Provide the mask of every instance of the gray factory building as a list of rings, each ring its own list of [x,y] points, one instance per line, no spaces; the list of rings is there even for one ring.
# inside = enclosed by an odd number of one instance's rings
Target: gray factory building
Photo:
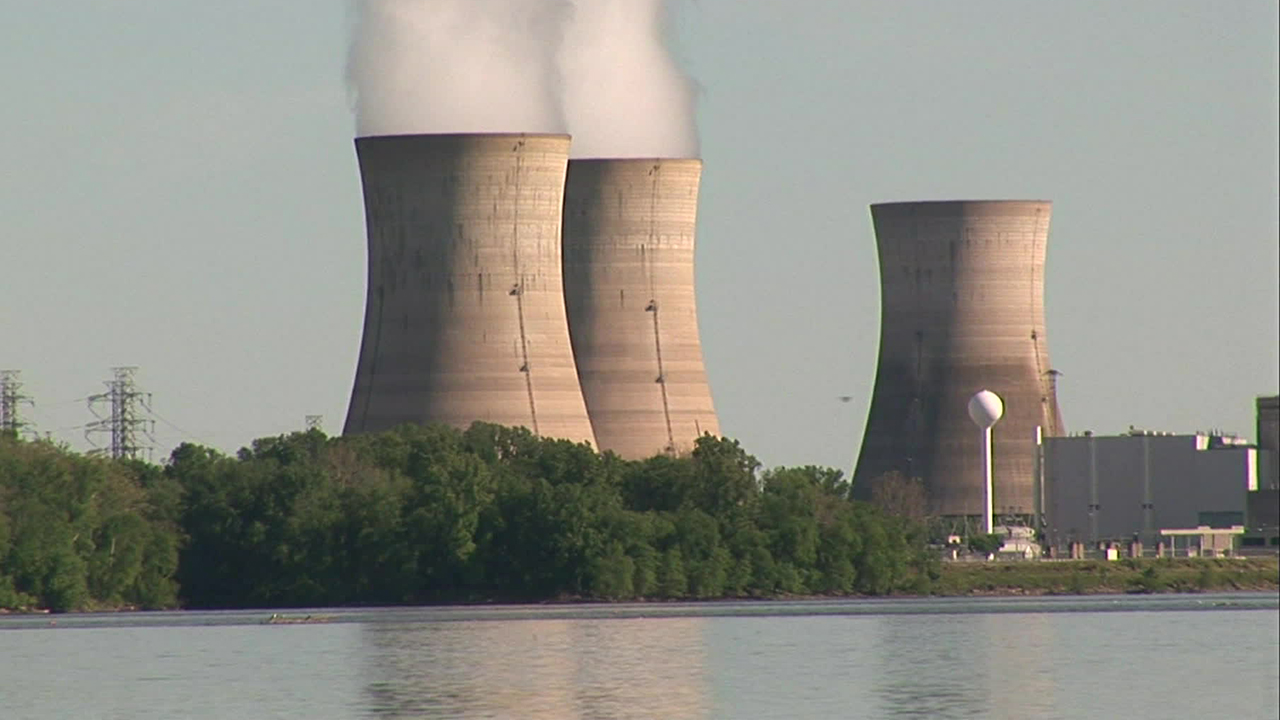
[[[1280,546],[1280,396],[1263,396],[1256,399],[1257,442],[1259,453],[1259,479],[1258,488],[1248,493],[1246,515],[1246,534],[1244,540],[1246,546],[1266,546],[1274,549]]]
[[[564,302],[561,259],[561,217],[570,138],[562,135],[462,134],[365,137],[355,140],[364,192],[368,247],[368,283],[362,343],[344,433],[379,431],[404,423],[442,423],[464,428],[476,420],[527,428],[540,435],[594,443],[571,349]]]
[[[1256,397],[1256,421],[1257,445],[1260,450],[1266,450],[1280,458],[1280,395]],[[1273,488],[1280,487],[1280,464],[1273,464],[1268,473],[1261,479],[1263,486]]]
[[[1272,461],[1270,451],[1260,451],[1240,438],[1204,434],[1180,435],[1135,430],[1119,436],[1082,435],[1044,440],[1044,482],[1047,542],[1061,548],[1073,542],[1132,541],[1135,537],[1151,548],[1161,541],[1160,530],[1243,525],[1248,493],[1259,488],[1258,471]]]
[[[993,428],[993,505],[1000,524],[1032,521],[1038,510],[1036,433],[1053,437],[1064,432],[1055,392],[1055,372],[1049,362],[1043,304],[1045,259],[1052,203],[1044,201],[949,201],[876,204],[871,209],[879,258],[882,315],[878,365],[866,430],[855,473],[855,495],[868,500],[874,478],[893,471],[924,480],[931,514],[969,520],[983,515],[985,486],[979,431],[968,416],[967,405],[973,393],[986,388],[1002,397],[1006,414]]]
[[[573,159],[569,163],[564,212],[564,283],[570,335],[583,394],[600,450],[611,450],[628,460],[690,450],[701,433],[720,434],[704,367],[698,329],[694,284],[695,233],[701,161],[696,159]]]

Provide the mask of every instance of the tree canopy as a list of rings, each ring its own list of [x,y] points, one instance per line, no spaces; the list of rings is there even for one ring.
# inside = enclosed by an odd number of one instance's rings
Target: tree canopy
[[[533,436],[528,430],[478,423],[464,431],[441,426],[407,425],[379,434],[329,438],[317,431],[260,439],[233,457],[190,443],[178,447],[163,466],[85,457],[47,443],[0,438],[0,607],[40,606],[60,610],[107,606],[232,608],[565,599],[683,599],[926,591],[938,573],[919,524],[850,499],[849,484],[838,470],[810,466],[766,470],[734,440],[703,436],[689,455],[625,461],[582,444]]]

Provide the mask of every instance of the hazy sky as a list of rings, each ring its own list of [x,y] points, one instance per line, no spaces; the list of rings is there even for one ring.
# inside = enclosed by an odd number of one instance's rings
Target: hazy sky
[[[699,224],[698,295],[706,365],[723,428],[769,465],[815,463],[849,468],[859,447],[875,370],[879,317],[877,264],[868,203],[919,199],[1042,198],[1054,201],[1047,274],[1048,343],[1068,429],[1113,433],[1134,426],[1179,431],[1218,428],[1253,436],[1253,397],[1278,390],[1277,3],[1268,0],[1026,1],[689,0],[678,5],[675,52],[700,85],[698,117],[705,166]],[[85,396],[102,391],[112,365],[134,365],[158,415],[156,460],[186,438],[232,451],[254,438],[302,428],[305,414],[323,414],[326,430],[340,430],[355,368],[364,303],[365,243],[352,114],[344,79],[350,9],[340,0],[0,0],[0,155],[0,368],[18,368],[38,406],[26,414],[39,429],[84,449]]]

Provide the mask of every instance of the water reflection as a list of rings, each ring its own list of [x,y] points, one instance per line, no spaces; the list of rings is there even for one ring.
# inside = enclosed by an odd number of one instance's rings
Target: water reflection
[[[1021,718],[1042,716],[1054,707],[1054,685],[1051,667],[1052,632],[1047,615],[972,615],[968,616],[886,617],[879,624],[878,653],[881,660],[873,686],[884,716],[895,718]]]
[[[659,717],[694,720],[707,717],[709,705],[702,634],[702,618],[672,619],[476,621],[408,625],[375,623],[363,626],[365,669],[364,686],[372,715],[389,718],[540,718],[610,720]]]
[[[1056,684],[1052,667],[1055,655],[1052,619],[1046,615],[1020,615],[1013,618],[990,615],[983,615],[980,625],[987,641],[987,687],[991,718],[1023,718],[1048,716],[1057,705],[1055,698]]]

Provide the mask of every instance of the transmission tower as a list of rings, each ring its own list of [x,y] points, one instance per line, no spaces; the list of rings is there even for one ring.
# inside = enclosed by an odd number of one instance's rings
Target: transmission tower
[[[30,397],[21,393],[22,383],[19,378],[20,370],[0,370],[0,435],[22,436],[27,433],[28,424],[21,419],[19,408],[23,403],[34,408],[34,403]]]
[[[318,430],[323,431],[323,415],[305,415],[305,431]]]
[[[86,425],[86,438],[93,442],[92,435],[110,433],[110,447],[101,447],[91,452],[99,454],[109,454],[111,458],[150,459],[155,422],[149,418],[151,395],[137,389],[134,377],[138,367],[112,367],[114,378],[105,382],[108,389],[106,393],[93,395],[88,398],[88,408],[99,419]],[[99,409],[104,403],[107,407],[106,412]]]

